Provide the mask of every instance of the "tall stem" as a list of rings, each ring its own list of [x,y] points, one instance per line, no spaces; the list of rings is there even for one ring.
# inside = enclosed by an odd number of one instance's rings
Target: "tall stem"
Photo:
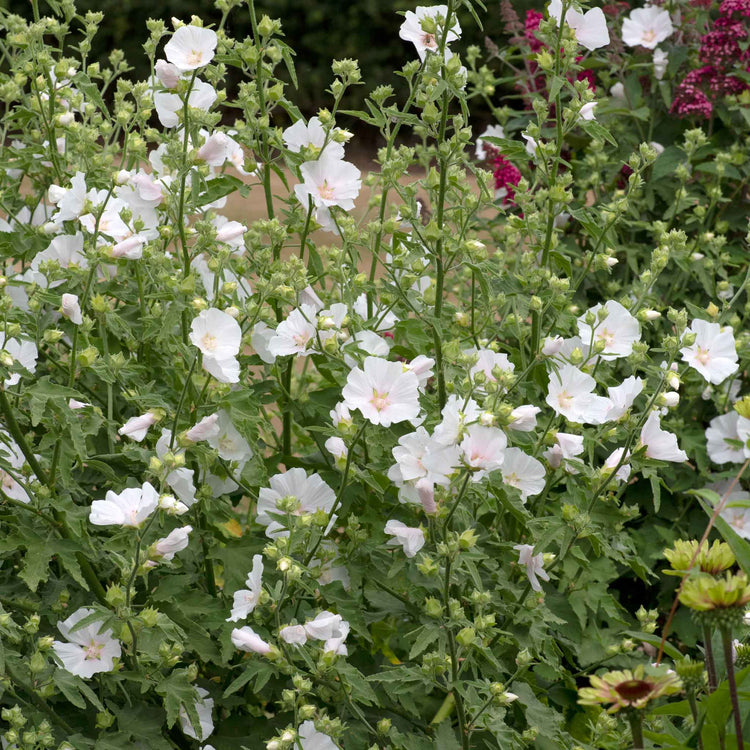
[[[631,730],[633,743],[633,750],[642,750],[644,746],[642,724],[642,717],[640,712],[634,710],[629,714],[628,718]]]
[[[737,750],[744,750],[742,723],[736,683],[734,671],[731,630],[728,628],[722,628],[721,632],[725,663],[733,714],[736,737],[736,742]]]
[[[715,691],[717,686],[717,678],[712,646],[710,629],[704,625],[703,630],[705,657],[708,678],[709,692],[711,693]]]

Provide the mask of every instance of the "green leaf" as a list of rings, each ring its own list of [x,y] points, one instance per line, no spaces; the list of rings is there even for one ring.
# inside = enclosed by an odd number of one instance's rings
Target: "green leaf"
[[[239,178],[229,175],[223,175],[206,182],[206,190],[199,195],[197,201],[197,206],[202,206],[211,203],[232,193],[240,189],[244,184]]]
[[[178,719],[181,705],[185,708],[188,718],[193,728],[198,729],[200,724],[196,708],[196,702],[199,697],[188,675],[188,669],[179,669],[174,671],[157,685],[155,689],[158,694],[163,696],[163,702],[167,717],[167,725],[170,729]]]

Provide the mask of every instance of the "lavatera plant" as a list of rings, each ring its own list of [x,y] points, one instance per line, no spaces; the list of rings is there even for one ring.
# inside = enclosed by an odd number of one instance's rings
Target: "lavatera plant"
[[[557,1],[521,20],[508,1],[500,5],[509,38],[467,49],[461,34],[486,16],[480,0],[417,7],[393,18],[393,34],[404,40],[404,66],[356,112],[346,110],[347,90],[363,83],[356,60],[333,60],[328,107],[305,119],[293,102],[297,73],[279,21],[260,14],[253,1],[217,0],[221,23],[209,28],[198,18],[147,21],[148,80],[136,82],[116,49],[105,69],[88,56],[103,14],[78,12],[71,0],[49,1],[49,17],[32,1],[29,21],[2,11],[1,291],[0,394],[0,694],[3,748],[327,750],[517,748],[742,747],[747,714],[750,495],[742,487],[750,456],[750,401],[742,394],[748,358],[748,128],[747,44],[750,7],[745,0],[624,8]],[[369,126],[380,134],[377,160],[354,164],[351,134]],[[710,62],[704,52],[735,41],[738,53]],[[248,38],[231,38],[231,24],[251,30]]]

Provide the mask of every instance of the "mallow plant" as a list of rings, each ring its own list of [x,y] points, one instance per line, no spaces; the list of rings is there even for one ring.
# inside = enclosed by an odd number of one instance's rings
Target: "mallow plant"
[[[133,80],[122,54],[113,49],[106,68],[88,58],[102,13],[79,13],[71,0],[50,1],[46,17],[32,0],[32,20],[3,13],[0,277],[0,674],[3,746],[13,750],[147,748],[304,750],[671,747],[740,748],[747,712],[750,496],[742,487],[750,456],[750,398],[743,394],[748,357],[748,0],[593,7],[557,0],[521,20],[509,1],[487,11],[478,0],[454,0],[393,15],[393,33],[403,40],[404,63],[391,84],[370,91],[364,112],[346,110],[347,91],[367,79],[353,59],[332,60],[328,105],[306,119],[293,103],[299,75],[281,21],[260,14],[253,0],[216,0],[222,22],[210,29],[197,17],[146,22],[147,81]],[[502,12],[509,38],[479,48],[462,46],[462,26],[481,23],[487,12]],[[351,161],[351,140],[365,126],[380,133],[377,159],[366,168]],[[495,121],[486,128],[473,113],[490,111]]]

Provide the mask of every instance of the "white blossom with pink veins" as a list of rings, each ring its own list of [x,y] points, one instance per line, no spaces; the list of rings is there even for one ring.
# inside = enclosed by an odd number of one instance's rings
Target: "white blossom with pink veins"
[[[658,412],[652,411],[642,429],[640,439],[641,443],[646,447],[646,456],[653,459],[676,462],[682,462],[688,459],[687,454],[679,448],[676,435],[662,429],[660,425],[660,418]]]
[[[601,8],[593,8],[582,14],[573,8],[569,8],[566,13],[565,20],[568,25],[574,32],[577,41],[588,50],[592,50],[608,45],[610,40],[605,17]],[[555,19],[559,26],[562,13],[562,0],[552,0],[548,7],[550,17]]]
[[[231,640],[233,644],[238,650],[257,653],[263,655],[270,653],[272,647],[266,642],[248,625],[238,629],[234,629],[231,634]]]
[[[315,351],[311,345],[316,343],[317,325],[317,314],[313,307],[303,305],[298,309],[292,310],[284,321],[279,323],[274,334],[268,342],[268,350],[274,357],[296,355],[307,356]]]
[[[413,558],[421,550],[425,543],[425,539],[423,531],[419,528],[407,526],[399,520],[389,519],[384,528],[385,534],[395,537],[387,542],[387,546],[401,546],[407,558]]]
[[[217,34],[213,30],[192,25],[186,25],[177,29],[165,46],[164,53],[167,60],[181,72],[193,71],[210,63],[214,56],[217,43]]]
[[[157,421],[157,416],[150,411],[142,415],[131,417],[118,431],[119,435],[128,437],[137,442],[142,442],[146,436],[150,427]]]
[[[420,414],[419,397],[419,379],[413,371],[405,370],[400,362],[393,362],[377,357],[367,357],[364,361],[363,369],[355,368],[350,371],[342,393],[344,402],[350,410],[359,410],[365,419],[374,424],[386,427],[398,422],[415,420]]]
[[[596,385],[595,379],[572,365],[564,365],[556,372],[551,373],[546,401],[557,413],[565,417],[571,422],[585,424],[601,424],[606,421],[612,403],[609,399],[595,395],[593,391]]]
[[[318,117],[312,117],[306,125],[302,118],[284,130],[281,138],[289,150],[295,153],[299,153],[303,147],[321,149],[319,158],[325,158],[342,160],[344,156],[344,145],[333,140],[333,131],[330,135],[326,144],[326,133]]]
[[[325,483],[319,475],[313,474],[308,477],[304,469],[294,468],[283,473],[275,475],[269,479],[270,487],[260,489],[256,512],[256,522],[267,527],[266,535],[271,538],[288,535],[289,531],[283,527],[281,523],[272,518],[271,514],[284,515],[284,511],[280,511],[277,504],[282,498],[293,497],[298,501],[297,509],[290,513],[296,516],[315,513],[318,509],[330,514],[335,501],[335,494],[329,485]],[[331,519],[327,532],[335,521],[335,514]]]
[[[731,411],[725,414],[717,416],[711,420],[709,426],[706,430],[707,448],[708,455],[712,462],[719,464],[730,462],[735,463],[743,463],[749,452],[744,445],[744,441],[739,431],[739,425],[742,420],[743,426],[750,425],[750,421],[742,417],[735,411]]]
[[[114,638],[111,628],[99,633],[103,620],[98,620],[72,632],[73,627],[83,619],[94,614],[95,610],[88,608],[80,608],[64,621],[58,623],[57,627],[67,642],[55,640],[52,647],[55,654],[62,663],[65,670],[84,679],[88,679],[97,673],[113,671],[114,659],[121,657],[121,648],[120,641]]]
[[[618,302],[610,300],[603,306],[607,313],[605,319],[599,319],[598,313],[602,309],[602,305],[598,304],[588,310],[585,314],[578,318],[578,332],[583,343],[591,347],[600,342],[605,346],[600,355],[603,359],[608,360],[629,356],[632,352],[634,343],[640,340],[640,326],[636,318],[628,312],[626,308]],[[597,319],[593,327],[584,320],[590,313]]]
[[[680,351],[685,362],[696,370],[709,382],[713,384],[719,384],[739,369],[737,352],[732,328],[728,326],[723,328],[717,323],[711,323],[699,319],[695,319],[688,330],[695,335],[695,342],[690,346],[684,347]]]
[[[183,110],[183,99],[177,94],[165,92],[155,92],[153,98],[158,118],[163,127],[168,128],[176,127],[180,121],[179,113]],[[196,78],[188,98],[188,107],[207,112],[216,100],[217,96],[215,89],[209,84]]]
[[[235,591],[233,595],[233,605],[230,616],[226,621],[236,621],[247,618],[253,611],[259,602],[262,592],[262,588],[263,560],[261,555],[257,554],[253,556],[253,566],[247,577],[246,582],[247,589]]]
[[[203,418],[190,429],[185,435],[186,439],[192,442],[198,442],[210,439],[218,438],[221,432],[221,429],[218,423],[219,413],[214,413]]]
[[[159,494],[149,482],[145,482],[142,487],[126,488],[118,494],[111,491],[107,492],[104,500],[93,500],[90,511],[89,520],[93,525],[115,525],[125,527],[139,527],[151,514],[158,506]]]
[[[302,205],[306,207],[308,203],[308,197],[312,199],[314,206],[329,208],[333,206],[337,206],[347,211],[354,207],[354,201],[359,194],[361,187],[361,172],[355,165],[342,160],[325,157],[319,160],[303,163],[300,167],[300,172],[304,182],[295,186],[295,194]]]
[[[471,476],[473,482],[478,482],[491,471],[502,468],[507,444],[507,439],[503,431],[497,428],[475,424],[468,427],[460,446],[461,453],[464,464],[473,472]]]
[[[236,358],[240,348],[242,336],[241,328],[236,320],[226,313],[214,308],[204,310],[193,320],[191,327],[190,340],[203,353],[203,368],[221,382],[228,383],[235,383],[239,381],[239,364]]]
[[[546,472],[542,463],[518,448],[512,447],[506,449],[501,470],[504,483],[519,490],[523,503],[529,497],[539,494],[544,489]]]
[[[532,589],[537,592],[541,592],[542,588],[538,579],[540,578],[545,581],[549,581],[549,574],[544,570],[543,553],[533,555],[534,546],[526,544],[521,544],[512,547],[519,552],[518,564],[525,566],[528,579]]]
[[[622,37],[625,44],[632,47],[640,46],[653,50],[662,42],[666,40],[674,31],[669,12],[661,8],[647,4],[641,8],[633,9],[628,18],[624,19],[622,29]]]
[[[419,6],[413,11],[406,11],[405,18],[399,30],[399,36],[402,40],[413,43],[419,56],[420,60],[424,60],[428,51],[438,53],[440,46],[440,38],[444,33],[448,10],[447,5],[437,5],[433,6]],[[460,38],[461,28],[455,13],[451,16],[451,25],[447,32],[446,39],[446,45]],[[439,15],[444,20],[439,26],[438,36],[425,31],[422,27],[422,21],[427,18],[436,19]]]

